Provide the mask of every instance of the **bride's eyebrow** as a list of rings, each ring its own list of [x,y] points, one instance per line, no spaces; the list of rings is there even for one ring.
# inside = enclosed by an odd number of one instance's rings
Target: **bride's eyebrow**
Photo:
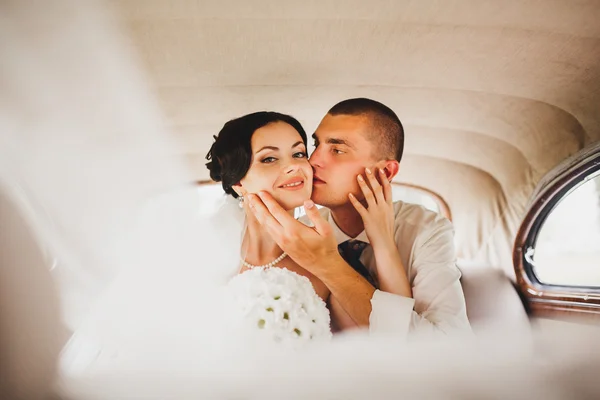
[[[281,150],[277,147],[273,146],[265,146],[255,152],[255,154],[257,154],[264,150],[270,150],[277,151]],[[291,146],[292,149],[300,145],[304,145],[304,143],[303,141],[299,141],[297,142]]]
[[[265,146],[255,152],[255,154],[256,154],[264,150],[271,150],[278,151],[279,149],[278,147],[272,146]]]

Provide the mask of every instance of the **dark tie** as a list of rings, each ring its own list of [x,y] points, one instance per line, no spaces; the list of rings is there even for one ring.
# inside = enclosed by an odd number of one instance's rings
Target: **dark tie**
[[[341,255],[355,271],[359,273],[366,279],[375,287],[378,287],[375,281],[371,275],[368,270],[364,265],[359,259],[363,251],[366,247],[367,243],[357,240],[352,239],[347,241],[343,242],[338,245],[338,249]]]

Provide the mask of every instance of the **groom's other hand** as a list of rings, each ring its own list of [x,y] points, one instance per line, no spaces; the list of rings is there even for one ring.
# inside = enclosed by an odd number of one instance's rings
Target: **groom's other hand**
[[[295,219],[275,201],[268,192],[260,192],[256,195],[249,195],[249,205],[256,218],[278,244],[292,259],[315,275],[319,276],[322,268],[331,260],[341,258],[337,249],[337,244],[331,226],[320,214],[317,208],[311,200],[307,200],[304,205],[307,216],[315,227],[308,227]]]

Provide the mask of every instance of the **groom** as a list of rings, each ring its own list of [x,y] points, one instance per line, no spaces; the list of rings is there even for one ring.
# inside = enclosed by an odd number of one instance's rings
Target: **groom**
[[[334,329],[349,329],[355,327],[369,327],[370,331],[405,336],[410,334],[443,335],[470,331],[459,271],[456,267],[452,225],[448,220],[419,206],[401,202],[392,203],[390,182],[398,172],[404,145],[404,132],[401,122],[392,110],[379,102],[364,98],[356,98],[339,102],[325,115],[313,136],[316,147],[309,160],[314,170],[312,199],[305,203],[306,214],[313,227],[309,227],[288,215],[267,192],[248,196],[249,205],[258,219],[285,252],[301,266],[322,280],[331,292],[329,303]],[[318,210],[314,203],[327,207]]]

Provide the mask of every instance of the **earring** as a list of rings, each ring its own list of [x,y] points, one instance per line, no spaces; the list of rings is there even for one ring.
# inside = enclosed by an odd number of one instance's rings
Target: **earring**
[[[243,196],[239,196],[238,199],[239,203],[238,204],[239,208],[243,209],[244,205],[244,198]]]

